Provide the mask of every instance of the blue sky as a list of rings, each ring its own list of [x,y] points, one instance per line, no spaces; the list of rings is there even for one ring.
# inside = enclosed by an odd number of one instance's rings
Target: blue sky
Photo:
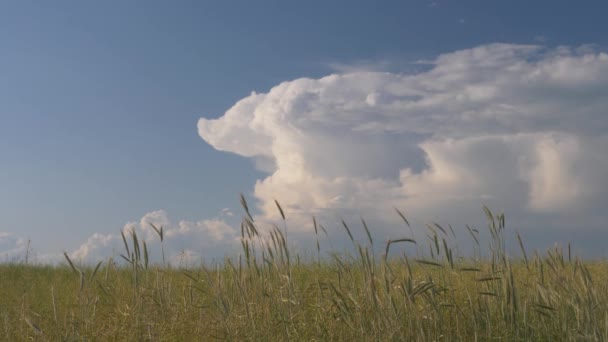
[[[114,1],[92,2],[62,1],[47,2],[7,1],[0,3],[0,203],[0,231],[5,235],[0,251],[22,251],[20,241],[30,238],[37,253],[47,254],[76,249],[93,234],[114,234],[130,222],[138,222],[147,214],[163,209],[175,224],[216,219],[233,226],[239,219],[238,194],[242,192],[258,199],[261,216],[264,212],[264,194],[254,195],[256,181],[264,181],[274,170],[254,165],[256,158],[196,125],[200,118],[216,119],[253,92],[266,93],[279,84],[304,77],[316,79],[335,73],[346,74],[359,71],[384,71],[395,74],[423,72],[433,67],[415,61],[434,60],[443,54],[495,43],[538,45],[550,50],[539,58],[561,53],[560,45],[575,49],[591,43],[592,53],[606,52],[608,25],[604,17],[608,6],[602,1],[458,1],[395,1],[373,2],[345,1],[216,1]],[[524,217],[521,222],[545,222],[548,212]],[[595,116],[587,122],[590,126],[606,123],[606,118]],[[397,175],[404,161],[383,170]],[[237,216],[221,214],[223,208],[230,208]],[[577,138],[589,136],[586,131],[573,133]],[[600,226],[586,232],[588,241]],[[555,236],[570,237],[566,230],[560,230]],[[275,188],[268,198],[283,196]],[[601,211],[590,211],[599,220],[603,218]],[[319,209],[318,201],[306,209]],[[409,165],[415,171],[425,165]],[[357,206],[339,208],[357,211]],[[604,181],[604,173],[593,177]],[[236,131],[243,138],[249,132]],[[318,160],[331,160],[330,154]]]

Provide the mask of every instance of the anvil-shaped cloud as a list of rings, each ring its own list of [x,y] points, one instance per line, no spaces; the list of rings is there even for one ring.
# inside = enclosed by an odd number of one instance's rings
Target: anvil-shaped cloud
[[[269,176],[256,182],[254,192],[262,217],[276,218],[278,214],[273,199],[278,199],[288,213],[307,215],[350,211],[381,217],[395,206],[421,218],[448,217],[465,222],[472,208],[479,214],[482,203],[489,203],[527,222],[529,226],[550,224],[543,217],[564,217],[558,222],[565,228],[581,228],[578,220],[585,216],[585,226],[596,227],[608,216],[597,204],[608,198],[608,55],[589,46],[548,48],[529,45],[492,44],[440,55],[430,62],[426,71],[414,74],[401,74],[381,72],[357,72],[331,75],[318,79],[303,78],[281,83],[266,93],[253,93],[239,101],[218,119],[199,119],[198,128],[200,136],[217,150],[231,152],[252,159]]]

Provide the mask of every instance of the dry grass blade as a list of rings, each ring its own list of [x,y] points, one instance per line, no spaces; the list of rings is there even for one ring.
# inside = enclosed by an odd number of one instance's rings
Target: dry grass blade
[[[442,226],[435,222],[433,222],[433,225],[439,229],[445,236],[447,236],[447,232]]]
[[[488,220],[493,221],[494,221],[494,216],[490,209],[486,206],[484,204],[483,209],[484,211]]]
[[[248,232],[249,237],[254,236],[259,236],[259,233],[253,221],[248,218],[245,218],[244,222]]]
[[[351,241],[354,242],[354,239],[352,234],[345,221],[343,220],[342,219],[342,224],[344,228],[345,228],[348,235]]]
[[[403,221],[405,222],[409,229],[411,234],[412,234],[412,237],[414,237],[414,232],[412,227],[410,224],[410,223],[402,212],[398,209],[394,207],[394,209]]]
[[[130,230],[130,234],[132,238],[133,247],[134,249],[135,258],[138,262],[141,258],[140,246],[139,242],[135,229]]]
[[[421,259],[413,259],[418,263],[433,266],[439,267],[443,267],[445,266],[437,262]]]
[[[146,269],[148,268],[149,258],[148,250],[146,241],[144,240],[143,240],[144,258],[144,268]]]
[[[371,246],[373,246],[373,240],[367,225],[363,218],[361,216],[361,220],[364,227],[364,229],[368,238],[368,240]]]
[[[550,306],[538,303],[535,303],[534,306],[535,306],[542,309],[552,311],[558,311],[555,308]]]
[[[193,274],[187,270],[183,270],[182,273],[183,274],[189,278],[196,283],[200,282],[199,281],[198,279],[193,276],[195,275],[191,275]]]
[[[437,236],[437,232],[434,228],[434,227],[429,224],[425,224],[425,226],[432,234],[433,235]]]
[[[406,224],[409,228],[410,226],[410,224],[406,217],[404,215],[399,209],[395,208],[394,208],[395,210],[401,218]]]
[[[84,273],[82,272],[80,272],[80,283],[79,290],[82,294],[82,292],[84,289],[85,280]]]
[[[415,287],[412,291],[410,295],[411,298],[419,294],[425,293],[427,291],[435,287],[435,284],[432,282],[423,282]]]
[[[517,237],[519,244],[520,247],[524,258],[524,261],[527,269],[528,268],[529,270],[528,259],[523,243],[523,242],[519,233],[517,233]]]
[[[128,244],[126,240],[126,238],[123,230],[121,230],[121,235],[124,245],[126,251],[126,255],[130,255],[130,252]]]
[[[385,258],[387,258],[389,253],[390,247],[392,244],[396,243],[407,242],[416,244],[416,242],[414,239],[406,238],[402,238],[400,239],[388,240],[385,250]]]
[[[549,318],[552,316],[547,313],[543,311],[536,309],[534,311],[544,317]]]
[[[502,280],[502,278],[500,277],[483,277],[481,278],[475,279],[476,281],[481,282],[485,282],[497,280]]]
[[[470,234],[473,238],[477,246],[479,247],[479,241],[475,233],[478,232],[476,229],[471,229],[467,224],[466,227]]]
[[[456,236],[453,228],[450,223],[449,225],[448,223],[448,228],[449,228],[451,232],[453,237],[456,238]]]
[[[393,239],[389,241],[392,243],[394,243],[407,242],[416,244],[417,243],[416,240],[409,238],[402,238],[398,239]]]
[[[34,323],[26,316],[25,318],[24,316],[24,320],[26,323],[32,330],[36,335],[42,335],[42,331],[39,326]]]
[[[68,263],[71,268],[75,274],[79,274],[80,272],[80,271],[73,263],[69,257],[67,253],[67,252],[64,251],[64,256]]]
[[[278,209],[283,220],[285,220],[285,215],[283,210],[278,201],[275,199],[274,201]]]
[[[103,263],[103,261],[99,261],[95,268],[94,269],[93,273],[91,274],[90,281],[92,281]]]
[[[155,230],[159,237],[161,242],[163,242],[164,236],[163,231],[163,227],[157,228],[153,223],[149,223],[151,227]]]
[[[505,217],[504,213],[502,213],[497,216],[497,217],[500,229],[504,229],[506,226]]]
[[[319,224],[319,229],[320,227],[323,232],[324,232],[325,236],[328,236],[327,230],[325,229],[323,225]]]
[[[132,262],[131,258],[124,255],[125,254],[120,254],[120,258],[121,256],[126,262],[131,264]]]

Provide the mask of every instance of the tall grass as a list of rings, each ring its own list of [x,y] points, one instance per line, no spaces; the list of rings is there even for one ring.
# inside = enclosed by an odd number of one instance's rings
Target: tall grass
[[[265,341],[302,340],[429,341],[604,341],[608,340],[608,274],[605,262],[585,262],[556,247],[543,254],[530,255],[521,236],[517,235],[522,257],[510,258],[505,251],[505,217],[485,208],[490,236],[489,246],[486,251],[478,230],[467,227],[476,250],[471,258],[458,258],[454,247],[456,236],[451,226],[445,227],[434,223],[426,226],[426,240],[414,240],[413,232],[384,242],[381,257],[374,253],[375,242],[365,220],[360,220],[367,240],[361,244],[353,238],[353,228],[342,222],[346,237],[352,242],[354,254],[329,253],[327,258],[322,256],[319,242],[326,230],[313,219],[317,258],[304,261],[288,247],[286,215],[277,201],[283,227],[273,226],[265,235],[249,213],[246,201],[241,198],[246,215],[241,227],[242,253],[219,264],[187,268],[173,268],[164,262],[160,265],[150,264],[148,246],[133,232],[123,232],[124,253],[120,256],[125,263],[121,267],[111,259],[92,267],[79,267],[66,255],[66,265],[59,267],[0,264],[0,340],[71,341],[95,340],[170,341],[196,340]],[[402,252],[407,245],[416,247],[415,255]],[[397,210],[404,223],[409,226],[407,218]],[[162,228],[154,227],[162,241]]]

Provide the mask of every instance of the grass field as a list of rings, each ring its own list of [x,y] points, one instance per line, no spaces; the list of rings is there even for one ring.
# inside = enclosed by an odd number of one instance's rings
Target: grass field
[[[275,226],[268,234],[262,234],[249,214],[242,225],[242,254],[214,266],[179,268],[148,263],[150,251],[135,233],[124,232],[125,250],[119,265],[110,259],[93,267],[78,267],[67,258],[64,267],[33,266],[17,263],[0,265],[0,340],[11,341],[33,340],[38,341],[188,341],[192,340],[327,341],[608,341],[608,263],[583,261],[556,247],[542,254],[526,255],[525,242],[520,239],[521,257],[509,258],[504,250],[504,215],[495,215],[486,209],[491,241],[479,241],[476,229],[469,231],[478,248],[486,250],[484,258],[454,258],[452,242],[456,239],[452,231],[438,225],[428,225],[426,241],[403,238],[382,242],[374,241],[366,228],[368,239],[363,243],[354,241],[349,227],[344,223],[345,237],[353,242],[353,254],[320,253],[306,262],[290,252],[283,230]],[[323,239],[323,228],[315,225],[316,239]],[[383,250],[382,254],[371,254],[372,245]],[[162,227],[157,227],[159,238],[163,238]]]

